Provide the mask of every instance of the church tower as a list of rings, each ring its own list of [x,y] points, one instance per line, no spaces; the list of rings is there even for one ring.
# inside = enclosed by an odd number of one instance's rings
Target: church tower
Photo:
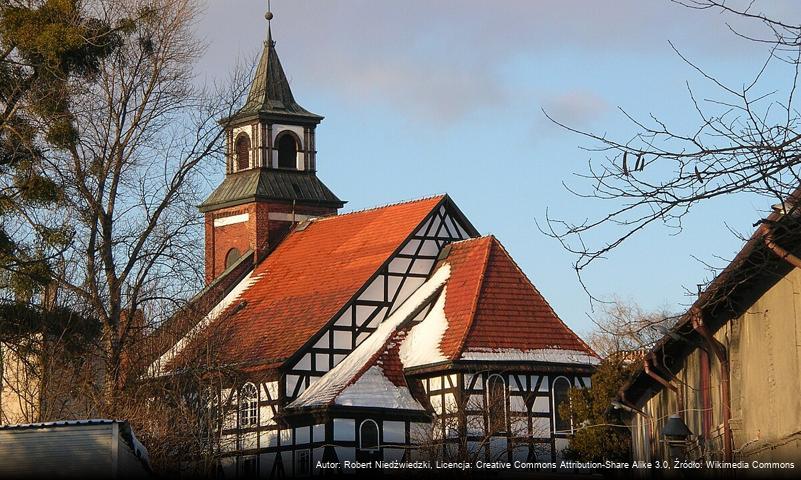
[[[248,251],[252,251],[258,263],[283,239],[295,223],[311,218],[335,214],[345,204],[316,177],[316,154],[315,129],[323,118],[304,109],[295,100],[277,54],[269,25],[267,39],[245,104],[236,114],[220,121],[225,129],[226,155],[226,177],[219,187],[199,206],[205,217],[205,277],[208,284]],[[269,23],[273,16],[269,11],[266,17]]]

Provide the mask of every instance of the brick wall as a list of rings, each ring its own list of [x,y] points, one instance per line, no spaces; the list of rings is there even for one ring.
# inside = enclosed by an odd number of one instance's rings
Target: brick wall
[[[205,214],[205,277],[207,285],[225,270],[226,255],[235,247],[241,253],[251,250],[255,251],[256,261],[260,261],[283,240],[293,225],[291,221],[269,220],[270,212],[289,214],[293,213],[293,205],[288,202],[268,202],[258,201],[242,205],[215,210]],[[294,213],[298,215],[321,216],[336,214],[336,208],[311,205],[295,204]],[[244,214],[248,215],[247,221],[214,227],[215,220]]]

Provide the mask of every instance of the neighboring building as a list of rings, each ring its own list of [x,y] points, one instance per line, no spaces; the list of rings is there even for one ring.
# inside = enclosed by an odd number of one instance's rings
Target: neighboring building
[[[679,415],[692,432],[686,454],[690,459],[761,462],[801,461],[801,273],[801,261],[797,256],[801,242],[801,226],[797,202],[801,195],[801,189],[764,220],[736,257],[712,282],[678,323],[646,356],[638,373],[621,391],[621,402],[640,411],[632,416],[632,429],[635,460],[665,460],[670,454],[661,432],[670,415]]]
[[[219,390],[222,467],[225,475],[257,473],[262,476],[318,474],[317,461],[429,458],[531,459],[550,460],[558,457],[574,427],[556,411],[570,387],[586,387],[598,357],[556,314],[494,236],[482,237],[447,194],[339,215],[343,202],[316,177],[315,129],[322,118],[303,109],[294,99],[269,35],[247,102],[241,111],[224,122],[228,149],[226,178],[201,207],[206,217],[206,277],[211,286],[200,297],[220,299],[196,308],[202,319],[173,321],[164,331],[181,331],[150,365],[149,374],[154,377],[176,373],[193,364],[210,341],[218,342],[219,364],[240,374]]]
[[[40,398],[39,379],[31,365],[36,365],[36,357],[32,355],[21,355],[10,345],[0,342],[0,424],[23,423],[39,420],[40,408]]]
[[[30,424],[0,425],[0,478],[145,478],[151,476],[147,450],[139,443],[127,422],[112,420],[81,420]]]

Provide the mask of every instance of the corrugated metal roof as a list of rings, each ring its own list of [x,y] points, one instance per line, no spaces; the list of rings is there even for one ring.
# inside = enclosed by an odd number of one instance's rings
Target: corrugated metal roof
[[[341,200],[312,172],[260,168],[246,170],[227,175],[223,182],[199,207],[202,212],[225,206],[232,206],[256,199],[291,201],[335,206],[340,209],[345,202]]]
[[[73,420],[65,420],[20,424],[4,424],[0,425],[0,431],[31,430],[46,428],[71,427],[82,426],[108,425],[119,424],[119,428],[120,436],[124,441],[132,450],[134,454],[142,463],[149,472],[151,469],[148,450],[136,437],[128,421],[126,420],[104,419],[75,419]]]
[[[85,419],[81,420],[66,420],[21,424],[0,424],[0,430],[28,429],[45,428],[65,426],[88,425],[100,425],[118,423],[127,423],[123,420],[99,419]]]

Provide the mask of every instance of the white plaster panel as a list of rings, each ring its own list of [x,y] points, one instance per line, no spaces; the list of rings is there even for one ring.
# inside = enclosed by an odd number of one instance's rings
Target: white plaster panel
[[[535,398],[532,411],[536,413],[549,413],[550,409],[550,401],[548,397],[538,397]]]
[[[334,349],[352,349],[352,336],[351,332],[345,331],[334,331]]]
[[[406,439],[405,430],[405,422],[401,421],[383,421],[383,441],[391,443],[405,443]]]
[[[219,218],[215,218],[213,224],[215,228],[230,225],[246,222],[249,220],[249,213],[242,213],[244,214],[233,215]]]
[[[333,440],[348,441],[355,441],[355,419],[346,419],[336,418],[333,420],[334,436]]]
[[[313,426],[313,442],[325,442],[325,424],[318,424]]]
[[[275,145],[275,141],[277,137],[281,132],[289,130],[295,133],[300,140],[300,150],[305,150],[304,139],[304,128],[300,126],[279,124],[275,124],[272,126],[273,138],[273,145]]]
[[[295,428],[295,445],[304,445],[310,443],[311,435],[311,427],[307,426]]]

